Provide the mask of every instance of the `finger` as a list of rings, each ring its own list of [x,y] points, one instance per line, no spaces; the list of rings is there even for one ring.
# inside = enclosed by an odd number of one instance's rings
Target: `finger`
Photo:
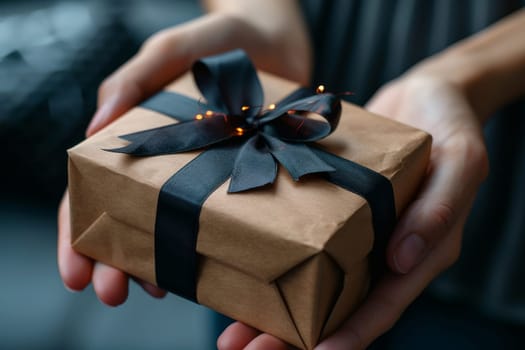
[[[90,136],[110,123],[124,113],[175,78],[185,70],[189,68],[180,55],[177,56],[177,44],[174,36],[167,32],[166,34],[158,35],[144,45],[140,52],[103,82],[99,91],[99,108],[88,127],[86,135]]]
[[[288,350],[292,349],[290,346],[281,340],[269,334],[263,333],[258,336],[249,343],[243,350],[265,350],[269,349],[276,350]]]
[[[217,340],[217,346],[219,350],[241,350],[245,348],[248,344],[258,336],[261,332],[256,329],[239,322],[235,322],[226,328]]]
[[[387,252],[387,261],[392,270],[399,273],[408,273],[423,260],[438,242],[451,231],[452,227],[469,211],[479,185],[484,178],[486,158],[483,145],[474,138],[466,135],[456,137],[459,141],[434,149],[432,155],[430,172],[419,198],[406,209],[390,240]]]
[[[139,284],[147,293],[153,297],[157,298],[161,298],[165,297],[167,293],[166,290],[160,288],[154,285],[139,279],[135,278],[133,278],[137,284]]]
[[[364,349],[376,338],[388,330],[397,320],[403,309],[400,305],[407,305],[412,299],[407,297],[410,291],[405,288],[409,275],[404,276],[391,274],[388,279],[380,282],[368,296],[364,303],[359,308],[337,331],[319,344],[314,350],[359,350]]]
[[[93,117],[86,131],[86,137],[89,137],[99,131],[137,104],[143,99],[142,94],[133,81],[113,92],[114,94],[110,96],[101,103],[100,106]]]
[[[235,39],[236,31],[232,31],[233,24],[223,16],[217,15],[207,15],[173,28],[159,32],[146,41],[139,52],[129,61],[103,82],[99,91],[99,108],[88,128],[86,134],[90,136],[104,127],[134,106],[157,91],[189,69],[194,60],[198,57],[220,52],[231,48]],[[224,40],[225,35],[229,36],[231,40]]]
[[[118,306],[126,301],[128,294],[128,276],[123,272],[117,269],[101,263],[97,262],[93,272],[93,286],[96,294],[103,303],[110,306]]]
[[[73,290],[78,291],[82,290],[90,283],[92,274],[93,266],[92,260],[74,251],[71,246],[71,232],[70,221],[69,198],[67,189],[59,206],[58,219],[58,242],[57,253],[59,272],[64,283],[67,288]]]
[[[393,89],[390,87],[396,83],[393,81],[382,86],[372,97],[366,104],[364,108],[370,112],[384,116],[394,116],[398,115],[399,105],[399,101],[402,97],[402,90],[398,89]]]
[[[452,234],[444,238],[438,247],[429,254],[429,258],[425,260],[409,274],[401,275],[390,272],[385,274],[372,290],[363,303],[349,319],[333,334],[318,345],[314,350],[358,350],[365,349],[378,337],[390,329],[397,321],[408,305],[414,301],[439,272],[443,271],[444,263],[442,257],[451,247],[460,245],[457,241],[461,240],[461,228],[458,224],[453,230]]]
[[[100,107],[88,127],[86,134],[90,136],[104,127],[134,106],[157,91],[190,68],[190,59],[186,47],[182,46],[181,33],[185,28],[174,28],[157,33],[148,40],[136,55],[103,82],[99,90],[98,102]]]

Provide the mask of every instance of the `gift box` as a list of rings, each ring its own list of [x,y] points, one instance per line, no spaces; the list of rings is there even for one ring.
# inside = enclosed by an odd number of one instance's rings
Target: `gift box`
[[[193,68],[199,88],[190,74],[181,77],[159,94],[133,109],[101,131],[69,150],[69,184],[72,230],[72,245],[75,250],[153,284],[158,285],[282,339],[300,348],[311,349],[322,339],[337,329],[365,297],[373,274],[379,274],[386,241],[398,215],[412,199],[426,170],[431,144],[431,137],[424,132],[368,112],[347,102],[339,103],[335,95],[298,93],[296,84],[259,71],[265,102],[260,103],[241,97],[257,89],[257,78],[244,79],[253,69],[242,54],[236,54],[244,63],[231,65],[211,61]],[[171,154],[169,143],[173,136],[161,134],[174,125],[183,124],[196,129],[178,131],[192,140],[193,134],[204,133],[196,150],[185,146]],[[205,139],[216,131],[199,128],[208,118],[232,138],[211,143]],[[268,136],[256,140],[254,149],[263,150],[251,160],[241,157],[253,135],[265,132]],[[303,130],[304,148],[289,140],[294,130]],[[313,145],[304,124],[324,134]],[[272,170],[269,161],[275,161],[275,179],[260,178]],[[281,107],[281,116],[264,118]],[[258,109],[245,118],[250,124],[240,118],[251,109]],[[177,115],[194,114],[192,122]],[[294,161],[293,154],[307,157]],[[232,108],[240,108],[239,114],[231,112]],[[207,89],[206,100],[200,93]],[[266,118],[269,126],[260,126]]]

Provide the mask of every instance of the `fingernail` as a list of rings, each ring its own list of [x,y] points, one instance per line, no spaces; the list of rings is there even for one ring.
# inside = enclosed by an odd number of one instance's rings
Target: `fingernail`
[[[398,246],[396,250],[393,258],[395,266],[398,272],[404,274],[408,273],[422,261],[426,254],[427,247],[426,246],[426,242],[419,235],[411,234],[406,237],[403,240]]]
[[[164,291],[155,286],[151,284],[146,282],[142,282],[141,284],[145,291],[152,296],[156,298],[163,298],[166,294]]]
[[[102,128],[107,122],[113,113],[118,100],[118,96],[114,95],[107,100],[97,111],[93,117],[86,131],[87,138]]]
[[[71,288],[64,283],[65,284],[63,284],[66,290],[71,293],[75,293],[79,292]]]

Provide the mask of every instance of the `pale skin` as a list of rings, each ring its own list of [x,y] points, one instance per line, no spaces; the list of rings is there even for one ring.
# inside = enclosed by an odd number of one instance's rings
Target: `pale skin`
[[[482,133],[483,124],[495,110],[525,94],[525,42],[522,37],[525,32],[525,10],[521,10],[481,32],[420,63],[400,77],[381,88],[365,107],[369,110],[427,131],[433,135],[431,159],[425,181],[416,199],[403,214],[390,240],[386,255],[389,270],[374,288],[360,308],[332,335],[317,346],[317,350],[336,349],[363,349],[394,325],[403,312],[433,279],[457,260],[460,251],[463,227],[478,188],[488,173],[488,161]],[[104,82],[99,91],[99,108],[88,129],[87,136],[94,134],[145,98],[189,69],[192,61],[199,57],[239,47],[247,51],[258,67],[304,84],[308,83],[311,66],[311,48],[297,4],[291,1],[273,0],[211,0],[206,3],[210,13],[198,19],[155,35],[145,43],[139,53]],[[127,298],[129,277],[123,272],[90,259],[72,250],[70,244],[69,207],[66,193],[59,209],[58,265],[64,284],[71,290],[81,290],[91,283],[102,303],[113,306],[123,303]],[[219,350],[289,349],[289,345],[274,337],[238,322],[227,328],[217,341]],[[153,297],[165,296],[164,290],[141,281],[137,281]]]

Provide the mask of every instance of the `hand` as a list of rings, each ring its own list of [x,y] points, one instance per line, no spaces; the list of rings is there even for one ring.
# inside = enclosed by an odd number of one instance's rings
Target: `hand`
[[[276,19],[281,17],[282,29],[296,34],[286,36],[290,42],[282,41],[284,37],[273,23],[263,22],[258,26],[252,23],[260,23],[260,20],[249,21],[245,12],[242,17],[234,13],[229,13],[227,9],[218,13],[207,15],[186,24],[163,31],[155,35],[147,41],[137,55],[101,84],[98,99],[99,107],[85,134],[89,136],[100,130],[134,106],[189,69],[194,60],[200,57],[240,47],[248,52],[257,66],[305,84],[309,78],[309,60],[305,49],[299,50],[297,45],[307,47],[306,36],[301,36],[302,31],[295,27],[300,26],[298,14],[290,13],[291,2],[282,2],[276,0],[275,15],[267,14]],[[122,271],[95,261],[73,250],[70,243],[71,238],[68,194],[67,190],[60,204],[58,219],[58,265],[61,276],[66,287],[72,290],[79,291],[83,289],[92,281],[96,294],[103,303],[113,306],[121,304],[127,299],[129,277]],[[163,297],[166,292],[148,283],[137,281],[148,293],[155,297]],[[256,8],[252,16],[259,16],[260,12]],[[230,1],[215,5],[226,4],[234,4]],[[266,59],[270,53],[274,60]],[[271,24],[271,30],[263,26]],[[232,6],[235,12],[240,7]],[[280,2],[285,8],[280,10]]]
[[[391,271],[384,275],[355,313],[334,333],[317,346],[316,350],[364,349],[378,337],[392,327],[407,307],[437,275],[456,261],[460,252],[462,230],[479,186],[488,173],[488,162],[478,115],[468,101],[466,92],[460,84],[444,79],[447,75],[432,66],[423,65],[381,88],[367,105],[368,110],[424,130],[433,135],[433,142],[430,163],[425,181],[416,199],[404,212],[389,242],[386,254],[388,265]],[[225,330],[218,340],[219,350],[256,349],[287,349],[287,345],[276,338],[259,332],[241,323],[235,323]]]

